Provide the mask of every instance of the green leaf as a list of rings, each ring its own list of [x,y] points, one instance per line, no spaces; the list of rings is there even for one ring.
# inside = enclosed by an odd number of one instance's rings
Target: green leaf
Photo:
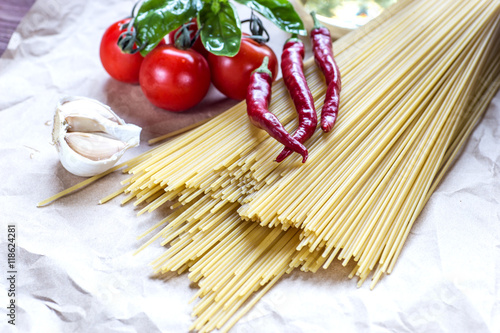
[[[201,28],[200,37],[205,48],[210,52],[216,55],[232,57],[238,53],[240,47],[241,37],[241,32],[240,21],[236,11],[231,3],[227,1],[219,1],[219,9],[217,13],[212,10],[213,4],[208,2],[206,2],[198,14],[198,24]]]
[[[284,31],[294,34],[307,35],[307,32],[302,21],[292,5],[288,0],[234,0],[256,11],[271,21]]]
[[[200,0],[146,0],[141,6],[134,22],[134,27],[137,32],[137,37],[138,45],[146,43],[145,48],[140,52],[144,56],[156,47],[158,44],[169,32],[174,30],[183,24],[190,21],[196,14],[202,5]]]

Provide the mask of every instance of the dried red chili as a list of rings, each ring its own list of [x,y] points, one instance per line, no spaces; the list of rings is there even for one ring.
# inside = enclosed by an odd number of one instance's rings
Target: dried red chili
[[[295,35],[284,44],[283,51],[281,58],[281,66],[284,82],[294,103],[299,119],[299,125],[292,137],[303,143],[313,135],[317,125],[317,116],[312,95],[306,81],[303,70],[304,50],[304,45]],[[293,152],[286,147],[276,158],[276,162],[281,162]]]
[[[270,113],[268,109],[270,103],[271,97],[272,74],[268,68],[269,57],[265,57],[261,66],[253,72],[250,78],[250,83],[248,87],[246,99],[247,109],[247,113],[253,125],[264,130],[287,148],[302,155],[302,160],[303,164],[307,160],[308,154],[307,149],[297,140],[292,137],[286,130],[274,114]]]
[[[312,42],[314,55],[316,63],[323,73],[325,77],[327,85],[327,89],[324,103],[321,114],[321,127],[324,132],[330,131],[333,127],[337,118],[340,99],[341,83],[341,76],[340,71],[335,61],[332,45],[331,36],[329,30],[320,23],[317,19],[314,12],[311,13],[314,21],[314,25],[310,35]]]

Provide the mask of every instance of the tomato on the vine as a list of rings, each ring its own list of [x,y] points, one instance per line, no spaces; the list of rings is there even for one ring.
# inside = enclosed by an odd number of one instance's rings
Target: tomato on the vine
[[[277,58],[273,50],[268,46],[257,42],[250,38],[243,36],[239,52],[233,57],[219,56],[209,53],[208,60],[212,75],[212,81],[215,87],[223,94],[232,99],[241,100],[245,99],[250,78],[251,72],[261,65],[265,56],[269,57],[269,69],[273,75],[274,81],[278,72],[278,63]]]
[[[140,70],[139,79],[142,90],[145,95],[151,103],[159,107],[170,111],[181,112],[194,106],[202,100],[208,91],[210,84],[210,70],[206,59],[199,53],[191,49],[184,50],[178,49],[171,45],[164,45],[156,48],[145,57]]]
[[[101,62],[104,68],[112,78],[122,82],[135,84],[139,83],[139,73],[143,58],[139,52],[132,54],[123,52],[117,44],[118,39],[121,33],[125,31],[124,26],[127,23],[132,19],[127,18],[116,22],[109,27],[105,32],[101,40],[100,49],[100,56]],[[165,44],[164,40],[161,41],[160,44]]]

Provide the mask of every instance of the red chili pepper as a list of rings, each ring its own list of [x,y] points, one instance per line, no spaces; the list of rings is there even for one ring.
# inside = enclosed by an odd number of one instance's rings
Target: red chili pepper
[[[313,51],[316,63],[323,73],[325,77],[327,85],[327,89],[324,103],[321,114],[321,127],[324,132],[330,131],[333,127],[337,118],[340,99],[341,83],[341,76],[340,71],[335,61],[332,46],[331,36],[329,30],[318,22],[314,12],[311,13],[314,21],[314,27],[311,31],[311,36],[313,47]]]
[[[271,97],[272,74],[268,68],[269,57],[265,57],[261,66],[253,72],[250,78],[250,83],[248,87],[246,99],[248,116],[253,125],[266,131],[274,138],[288,148],[302,155],[304,164],[307,159],[308,155],[307,149],[298,141],[291,136],[286,130],[274,114],[270,113],[268,109],[270,103]]]
[[[302,42],[296,37],[292,37],[285,43],[281,59],[281,66],[284,82],[294,103],[299,119],[299,125],[292,137],[296,139],[302,144],[313,135],[317,125],[317,116],[312,95],[306,81],[303,70],[304,46]],[[281,162],[293,152],[286,147],[276,158],[276,162]]]

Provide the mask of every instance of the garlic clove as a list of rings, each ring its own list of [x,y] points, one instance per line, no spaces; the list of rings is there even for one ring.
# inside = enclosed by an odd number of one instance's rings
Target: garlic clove
[[[78,176],[87,177],[93,176],[106,171],[114,166],[123,155],[126,149],[123,150],[113,155],[109,158],[95,161],[81,155],[70,147],[64,137],[58,141],[56,146],[58,150],[60,161],[64,168],[71,173]]]
[[[105,132],[105,128],[102,123],[94,119],[89,118],[75,115],[65,116],[65,120],[68,126],[67,129],[68,132]]]
[[[90,133],[74,132],[70,132],[65,135],[65,140],[70,148],[82,156],[94,161],[98,161],[111,158],[114,154],[118,153],[126,148],[126,144],[124,142],[99,135]]]
[[[68,97],[61,100],[57,106],[54,118],[54,126],[52,136],[53,142],[58,150],[61,163],[71,173],[81,176],[92,176],[108,170],[118,161],[126,150],[139,145],[141,128],[132,124],[127,124],[114,113],[107,105],[95,100],[83,97]]]

